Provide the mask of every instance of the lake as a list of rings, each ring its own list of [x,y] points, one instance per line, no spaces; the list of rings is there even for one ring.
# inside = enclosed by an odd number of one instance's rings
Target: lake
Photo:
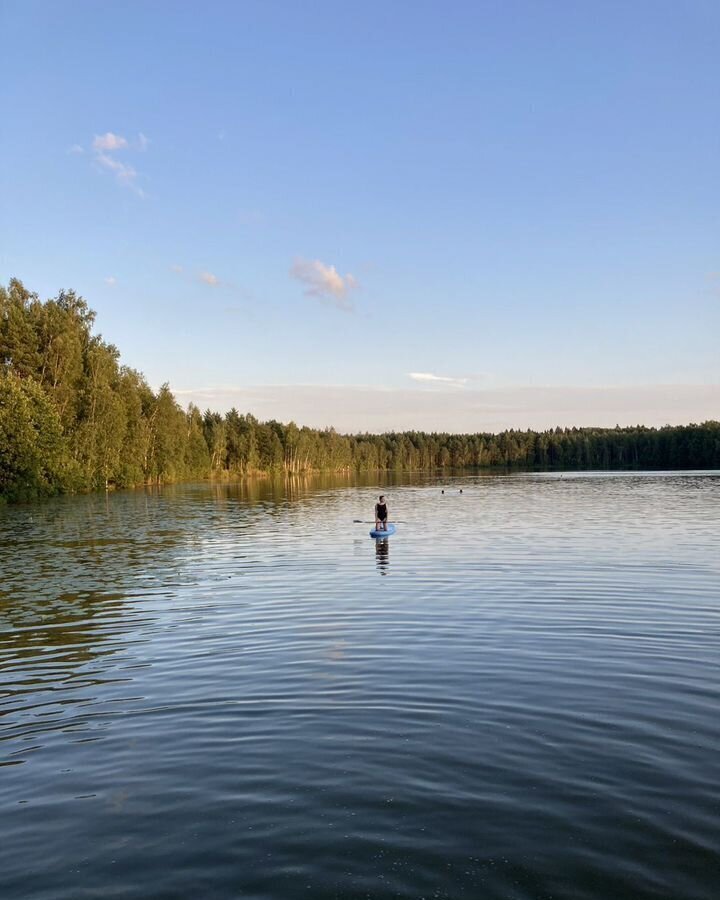
[[[720,884],[720,473],[633,473],[397,477],[189,485],[46,501],[0,510],[0,896],[5,900],[77,898],[531,898],[619,900],[718,898]],[[383,489],[398,533],[383,542],[369,539],[374,502]]]

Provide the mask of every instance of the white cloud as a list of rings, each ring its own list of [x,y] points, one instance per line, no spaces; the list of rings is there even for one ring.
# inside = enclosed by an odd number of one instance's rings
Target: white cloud
[[[119,177],[130,178],[136,177],[136,172],[132,166],[124,163],[107,154],[102,152],[98,152],[95,157],[97,162],[104,167],[116,173]]]
[[[122,162],[113,155],[116,151],[129,149],[131,146],[126,138],[112,132],[107,132],[102,135],[95,135],[91,144],[92,156],[92,162],[98,167],[112,172],[119,183],[129,188],[139,197],[144,198],[146,193],[137,185],[138,172],[131,164]],[[138,141],[132,145],[132,149],[144,151],[150,142],[145,135],[139,132]],[[68,152],[73,153],[85,153],[84,149],[79,145],[74,145]]]
[[[466,378],[459,378],[447,376],[442,376],[430,373],[412,372],[414,373],[408,373],[408,377],[418,382],[438,384],[446,384],[459,387],[466,385],[470,379]]]
[[[95,161],[101,166],[114,173],[117,181],[133,190],[141,198],[145,197],[144,191],[136,184],[138,173],[132,165],[124,163],[105,153],[98,151],[95,155]]]
[[[233,281],[223,278],[208,270],[195,270],[193,266],[187,267],[177,263],[170,266],[171,271],[179,275],[184,282],[191,284],[199,283],[212,288],[221,289],[222,296],[234,295],[241,301],[248,303],[256,303],[256,298],[251,291]],[[242,307],[245,316],[252,316],[252,311],[246,307]]]
[[[113,287],[117,285],[118,279],[114,276],[108,276],[104,278],[105,283],[109,286]]]
[[[103,135],[95,135],[92,146],[95,151],[113,151],[126,148],[128,147],[128,141],[123,137],[110,132],[108,132]]]
[[[233,406],[243,412],[250,412],[263,420],[272,419],[316,427],[333,426],[342,432],[421,430],[459,433],[496,432],[511,428],[541,430],[558,426],[614,426],[682,424],[716,419],[720,401],[720,385],[683,385],[617,386],[602,388],[534,387],[525,386],[444,392],[337,385],[268,385],[262,386],[227,386],[173,391],[183,401],[227,412]]]
[[[351,273],[341,276],[333,265],[327,265],[319,260],[308,260],[297,258],[290,270],[290,276],[306,284],[305,295],[328,300],[338,308],[347,311],[352,311],[353,306],[348,297],[349,292],[359,287],[357,281]]]

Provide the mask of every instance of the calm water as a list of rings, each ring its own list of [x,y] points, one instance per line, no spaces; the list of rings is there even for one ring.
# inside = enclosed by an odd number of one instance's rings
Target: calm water
[[[720,883],[720,473],[523,475],[384,483],[398,534],[378,543],[367,534],[378,485],[332,484],[193,486],[58,500],[0,511],[0,896],[5,900],[77,898],[564,898],[717,900]]]

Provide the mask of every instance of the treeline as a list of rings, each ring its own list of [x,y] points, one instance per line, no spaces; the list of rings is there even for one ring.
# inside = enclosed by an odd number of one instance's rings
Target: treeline
[[[320,471],[426,470],[445,468],[515,467],[536,468],[568,467],[581,468],[720,468],[720,423],[660,428],[582,428],[457,435],[413,432],[343,436],[331,429],[319,430],[271,421],[263,422],[233,410],[224,415],[190,406],[186,412],[178,405],[166,384],[154,393],[140,373],[121,364],[117,349],[92,332],[95,315],[74,291],[61,291],[56,298],[43,302],[15,279],[5,288],[0,285],[0,498],[19,499],[56,493],[221,476]]]
[[[0,495],[10,499],[64,492],[206,476],[210,467],[201,413],[196,408],[184,413],[166,386],[154,393],[140,373],[120,364],[118,349],[93,333],[94,314],[74,291],[61,291],[56,298],[43,303],[17,280],[12,280],[7,289],[0,287]]]
[[[593,469],[636,468],[720,468],[720,422],[656,429],[639,426],[624,428],[559,428],[542,432],[509,430],[502,433],[457,434],[412,432],[342,436],[331,430],[321,431],[273,422],[259,423],[251,416],[242,416],[233,410],[223,417],[216,413],[206,413],[203,420],[213,471],[246,474],[256,471],[298,472],[312,470],[362,471],[383,470],[417,471],[450,468],[570,468]]]

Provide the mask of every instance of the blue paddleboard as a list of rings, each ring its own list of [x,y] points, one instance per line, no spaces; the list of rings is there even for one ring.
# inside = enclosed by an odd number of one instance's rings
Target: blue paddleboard
[[[382,538],[387,537],[395,533],[396,528],[394,524],[387,525],[387,530],[378,530],[372,529],[369,533],[372,538]]]

